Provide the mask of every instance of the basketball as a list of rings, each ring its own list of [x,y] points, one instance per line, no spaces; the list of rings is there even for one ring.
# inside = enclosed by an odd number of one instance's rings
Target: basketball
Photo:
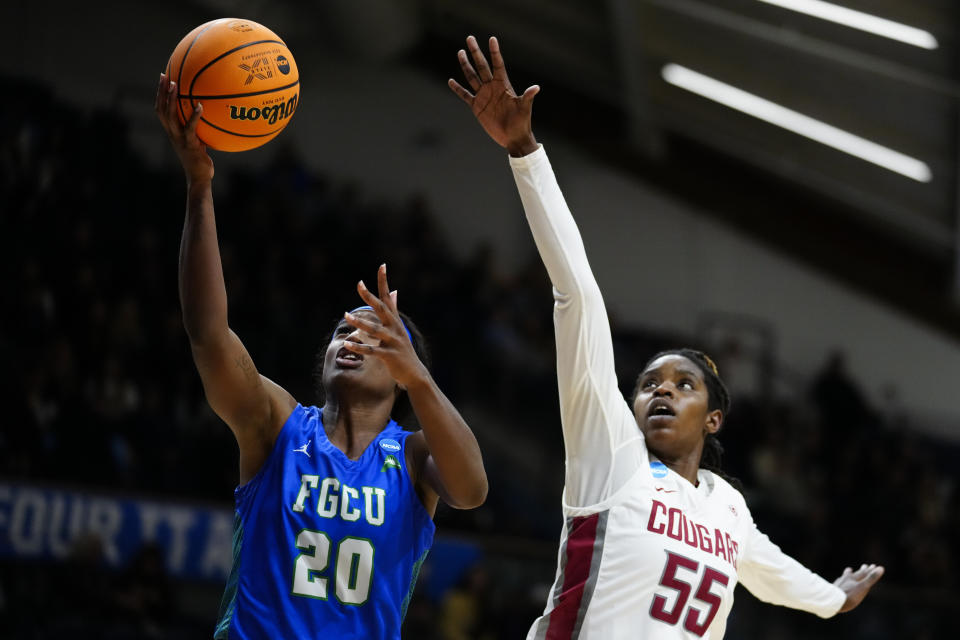
[[[253,21],[234,18],[221,18],[200,25],[185,36],[173,51],[166,68],[167,77],[176,82],[179,115],[182,122],[188,122],[198,102],[203,104],[203,113],[197,127],[197,135],[208,147],[222,151],[242,151],[259,147],[277,136],[289,122],[297,106],[300,86],[298,69],[291,53],[284,42],[271,30]]]

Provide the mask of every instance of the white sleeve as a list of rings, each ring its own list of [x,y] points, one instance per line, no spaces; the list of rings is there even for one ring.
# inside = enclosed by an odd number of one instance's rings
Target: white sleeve
[[[543,146],[533,153],[510,161],[528,222],[536,244],[553,286],[558,385],[566,458],[565,502],[571,507],[584,507],[601,502],[622,487],[647,460],[643,439],[632,412],[619,390],[616,377],[610,328],[600,290],[590,268],[579,231],[561,192]]]
[[[841,589],[814,573],[786,554],[753,524],[745,552],[742,556],[738,570],[738,579],[752,594],[762,601],[806,611],[827,619],[836,614],[846,601],[846,595]]]

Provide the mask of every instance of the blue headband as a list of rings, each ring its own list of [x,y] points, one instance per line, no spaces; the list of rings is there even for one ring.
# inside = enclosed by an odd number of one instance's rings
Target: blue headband
[[[372,307],[368,305],[364,305],[356,308],[350,311],[349,313],[353,314],[359,311],[366,310],[375,311]],[[400,319],[403,327],[412,345],[413,341],[411,333],[401,318]]]

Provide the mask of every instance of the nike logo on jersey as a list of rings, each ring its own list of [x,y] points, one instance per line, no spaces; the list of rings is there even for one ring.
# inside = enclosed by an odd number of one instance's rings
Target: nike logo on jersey
[[[655,490],[659,492],[670,493],[674,493],[678,491],[676,490],[669,490],[662,487],[655,487]]]
[[[307,449],[308,447],[312,441],[313,440],[308,440],[308,442],[300,447],[296,449],[292,450],[292,452],[297,452],[304,453],[309,459],[310,455]]]

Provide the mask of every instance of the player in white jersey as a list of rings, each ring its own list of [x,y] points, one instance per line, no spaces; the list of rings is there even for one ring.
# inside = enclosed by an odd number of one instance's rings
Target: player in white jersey
[[[490,38],[490,66],[472,36],[466,40],[474,64],[463,49],[457,54],[471,92],[451,79],[449,87],[467,103],[487,133],[508,152],[529,225],[553,285],[558,381],[566,459],[563,507],[565,521],[560,544],[557,575],[544,612],[531,627],[527,640],[579,638],[583,640],[722,638],[738,580],[759,599],[829,617],[856,607],[883,573],[883,567],[863,565],[856,571],[847,570],[832,584],[791,559],[757,529],[742,495],[717,473],[704,468],[705,447],[713,448],[729,401],[713,361],[700,352],[684,349],[655,355],[640,374],[632,407],[618,390],[609,325],[602,296],[590,268],[579,232],[561,193],[544,150],[532,134],[532,101],[540,87],[531,86],[519,97],[510,85],[496,39]]]

